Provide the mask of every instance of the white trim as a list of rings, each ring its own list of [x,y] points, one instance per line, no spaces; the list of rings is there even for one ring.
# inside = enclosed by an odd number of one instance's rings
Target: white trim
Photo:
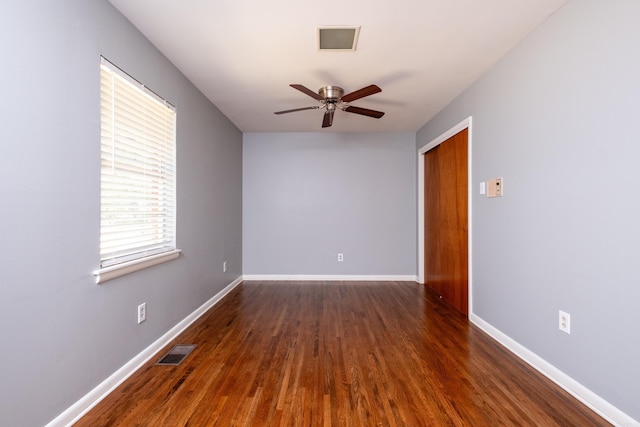
[[[475,314],[471,314],[468,319],[507,349],[583,403],[610,423],[620,426],[633,426],[640,425],[640,422],[634,419],[560,370],[536,354],[520,344]]]
[[[153,343],[119,369],[70,407],[46,425],[46,427],[52,427],[71,426],[122,383],[145,364],[159,352],[163,349],[165,345],[175,338],[208,310],[216,304],[235,287],[242,282],[242,277],[239,277],[177,324]]]
[[[413,275],[272,275],[266,274],[264,275],[244,275],[243,279],[247,281],[406,281],[417,282],[417,277]]]
[[[424,154],[463,130],[468,129],[468,208],[468,297],[468,313],[473,313],[472,282],[472,261],[473,257],[472,244],[472,196],[473,192],[472,177],[472,117],[470,116],[428,143],[421,147],[418,151],[418,246],[417,250],[418,258],[418,283],[425,284],[424,248],[425,244],[424,237],[424,218],[425,214],[424,209]]]
[[[71,426],[159,352],[168,343],[175,338],[244,280],[325,280],[329,281],[342,280],[366,280],[417,281],[417,276],[330,276],[308,275],[246,275],[239,277],[171,329],[61,414],[48,423],[45,427],[54,427]],[[640,423],[585,387],[478,316],[471,312],[469,320],[506,348],[608,421],[619,426],[639,425]]]
[[[100,284],[112,279],[150,267],[155,265],[173,260],[179,257],[181,250],[179,249],[176,249],[158,254],[145,257],[99,269],[93,273],[96,277],[96,283]]]

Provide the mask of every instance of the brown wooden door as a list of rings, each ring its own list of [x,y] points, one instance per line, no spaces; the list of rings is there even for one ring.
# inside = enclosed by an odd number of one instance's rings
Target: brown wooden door
[[[465,129],[424,154],[425,200],[425,284],[437,292],[447,301],[468,316],[468,171],[467,160],[468,130]]]

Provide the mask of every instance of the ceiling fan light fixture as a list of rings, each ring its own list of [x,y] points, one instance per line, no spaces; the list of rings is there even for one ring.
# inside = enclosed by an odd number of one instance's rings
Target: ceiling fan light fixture
[[[323,27],[318,27],[317,35],[318,51],[355,51],[356,49],[360,30],[360,26],[325,26]]]

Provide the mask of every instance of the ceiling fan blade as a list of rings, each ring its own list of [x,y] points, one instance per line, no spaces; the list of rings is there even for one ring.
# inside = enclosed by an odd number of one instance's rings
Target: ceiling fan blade
[[[362,115],[379,119],[380,118],[385,114],[384,112],[358,107],[352,106],[348,106],[343,110],[348,112]]]
[[[324,128],[332,126],[333,118],[335,110],[327,110],[324,114],[324,116],[322,126]]]
[[[358,90],[342,96],[341,100],[346,103],[377,93],[382,92],[381,88],[376,85],[370,85]]]
[[[315,99],[319,101],[321,101],[325,98],[323,98],[317,93],[311,90],[300,84],[290,84],[290,86],[302,92]]]
[[[315,109],[321,108],[321,106],[314,106],[310,107],[305,107],[287,110],[282,111],[274,112],[274,114],[282,114],[300,111],[306,110]]]

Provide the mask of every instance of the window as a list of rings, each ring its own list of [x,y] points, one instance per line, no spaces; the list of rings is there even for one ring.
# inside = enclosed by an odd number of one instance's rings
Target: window
[[[95,273],[99,283],[124,274],[177,257],[179,253],[176,249],[175,141],[176,123],[176,111],[174,107],[105,59],[101,57],[100,80],[101,141],[101,203],[100,238],[100,269]]]

